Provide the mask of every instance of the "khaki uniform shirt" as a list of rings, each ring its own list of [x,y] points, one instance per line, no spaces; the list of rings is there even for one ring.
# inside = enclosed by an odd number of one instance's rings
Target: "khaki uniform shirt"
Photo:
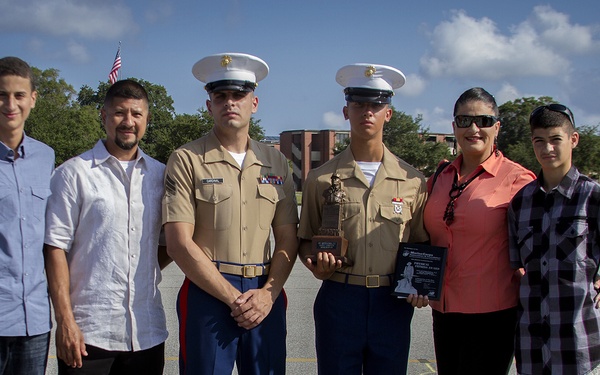
[[[189,143],[174,151],[168,161],[165,180],[165,195],[163,201],[163,223],[172,222],[185,222],[194,224],[193,240],[206,254],[212,261],[222,261],[243,264],[258,264],[267,262],[271,259],[270,228],[281,225],[298,223],[298,216],[294,185],[287,160],[278,150],[250,139],[243,166],[241,169],[228,151],[223,147],[212,130],[208,135]]]
[[[322,194],[331,185],[331,175],[336,172],[340,175],[346,196],[343,207],[343,217],[342,228],[349,243],[347,257],[354,261],[354,266],[344,267],[339,271],[357,275],[393,275],[399,242],[423,242],[429,240],[423,224],[423,211],[427,195],[425,177],[418,171],[385,148],[382,162],[370,187],[360,168],[356,163],[349,146],[342,153],[320,167],[309,172],[303,192],[301,216],[298,234],[300,238],[309,240],[318,233],[321,224],[322,208],[324,201]]]

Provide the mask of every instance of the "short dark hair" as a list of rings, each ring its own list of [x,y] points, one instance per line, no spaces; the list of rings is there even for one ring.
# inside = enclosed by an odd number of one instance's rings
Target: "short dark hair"
[[[29,79],[31,86],[31,90],[35,92],[36,86],[34,81],[35,81],[31,67],[27,63],[21,59],[16,57],[8,56],[0,59],[0,77],[12,75],[24,78]]]
[[[546,129],[567,126],[568,134],[571,134],[576,131],[574,125],[568,115],[562,112],[550,109],[548,106],[542,106],[535,109],[530,116],[529,123],[532,134],[535,129],[541,128]]]
[[[469,102],[475,101],[479,101],[483,102],[487,104],[491,107],[494,112],[494,116],[499,116],[499,110],[496,102],[494,96],[481,87],[474,87],[463,92],[457,100],[454,107],[453,116],[456,116],[459,107]]]
[[[114,98],[119,98],[134,99],[143,100],[149,105],[148,95],[146,91],[143,86],[134,80],[127,79],[115,82],[108,90],[105,97],[104,104],[105,106],[111,104]]]

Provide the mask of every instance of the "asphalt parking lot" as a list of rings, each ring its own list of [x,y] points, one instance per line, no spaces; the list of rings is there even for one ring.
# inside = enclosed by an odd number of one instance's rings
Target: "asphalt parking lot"
[[[304,266],[298,261],[295,266],[285,288],[288,298],[288,311],[287,320],[288,326],[287,349],[287,375],[299,375],[316,374],[316,358],[314,346],[314,326],[312,314],[312,307],[316,293],[320,284]],[[178,291],[184,277],[177,265],[171,264],[163,272],[163,280],[160,285],[164,305],[167,318],[169,337],[166,342],[166,360],[164,374],[171,375],[178,375],[178,326],[175,306]],[[437,373],[436,369],[432,335],[431,310],[427,308],[417,309],[412,322],[412,339],[408,369],[408,374],[412,375],[431,374]],[[57,374],[57,370],[53,335],[47,374],[52,375]],[[513,367],[511,374],[516,374]]]

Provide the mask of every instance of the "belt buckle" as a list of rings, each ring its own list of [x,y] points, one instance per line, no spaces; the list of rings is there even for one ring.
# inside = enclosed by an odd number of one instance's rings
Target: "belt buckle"
[[[246,265],[242,267],[242,276],[245,278],[253,278],[257,276],[256,271],[257,267],[253,265]]]
[[[369,275],[365,276],[365,284],[366,288],[376,288],[380,287],[380,279],[379,275]]]

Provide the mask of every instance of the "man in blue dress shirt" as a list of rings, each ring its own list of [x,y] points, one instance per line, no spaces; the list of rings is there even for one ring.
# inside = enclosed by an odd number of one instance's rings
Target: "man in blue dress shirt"
[[[49,185],[55,158],[53,150],[48,146],[25,135],[24,124],[35,105],[37,96],[31,69],[27,63],[16,57],[5,57],[0,59],[0,317],[0,374],[16,374],[41,375],[45,374],[51,327],[48,292],[44,268],[43,248],[46,200],[50,193]]]

